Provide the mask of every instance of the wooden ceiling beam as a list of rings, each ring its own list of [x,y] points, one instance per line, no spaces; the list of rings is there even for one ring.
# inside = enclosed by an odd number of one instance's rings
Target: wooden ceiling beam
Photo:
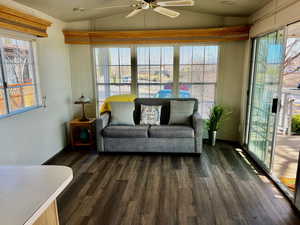
[[[65,43],[70,44],[119,44],[150,43],[177,43],[200,42],[220,42],[224,41],[245,40],[249,39],[249,34],[250,26],[237,26],[233,27],[208,28],[194,29],[181,29],[159,30],[144,30],[122,31],[76,31],[68,30],[64,31]]]
[[[47,29],[52,23],[48,21],[19,11],[5,6],[4,5],[0,5],[0,28],[16,31],[33,35],[40,37],[47,37]]]
[[[30,15],[19,11],[5,6],[4,5],[0,5],[0,12],[2,12],[6,14],[16,16],[27,20],[33,22],[49,27],[52,23],[46,20]]]

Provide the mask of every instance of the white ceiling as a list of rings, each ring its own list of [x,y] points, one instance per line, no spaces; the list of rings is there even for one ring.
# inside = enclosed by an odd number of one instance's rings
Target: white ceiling
[[[15,1],[33,8],[44,12],[49,15],[67,22],[74,21],[97,18],[108,16],[125,12],[129,12],[133,9],[129,7],[114,8],[112,9],[94,9],[100,7],[105,7],[123,5],[130,5],[134,2],[130,0],[15,0]],[[235,4],[224,4],[221,2],[225,0],[195,0],[195,6],[189,7],[184,7],[184,10],[190,10],[195,12],[212,14],[226,16],[247,16],[251,14],[271,0],[231,0]],[[72,8],[77,7],[82,7],[86,9],[91,9],[84,12],[73,12]],[[183,9],[183,7],[171,7],[174,9]],[[160,0],[165,1],[167,0]]]

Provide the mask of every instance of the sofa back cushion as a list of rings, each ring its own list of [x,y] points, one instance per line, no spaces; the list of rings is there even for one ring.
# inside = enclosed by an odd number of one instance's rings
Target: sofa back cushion
[[[135,124],[139,124],[140,123],[141,115],[141,105],[161,105],[161,124],[164,125],[168,125],[170,117],[170,102],[171,100],[182,101],[193,101],[195,102],[194,107],[194,112],[197,112],[198,110],[198,100],[194,98],[136,98],[135,101],[135,105],[134,118]]]
[[[195,102],[193,101],[183,101],[185,102],[179,101],[171,101],[170,104],[170,116],[169,125],[191,125],[193,112]]]
[[[133,117],[134,109],[135,106],[133,102],[112,102],[110,103],[111,111],[111,116],[110,125],[126,125],[131,126],[135,125]]]

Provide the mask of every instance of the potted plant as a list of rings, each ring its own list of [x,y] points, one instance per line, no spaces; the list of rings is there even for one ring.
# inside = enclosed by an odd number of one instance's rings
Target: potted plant
[[[229,116],[230,112],[224,112],[226,111],[224,107],[220,105],[215,105],[212,109],[208,120],[206,122],[209,138],[209,143],[213,146],[215,146],[217,133],[223,121]]]

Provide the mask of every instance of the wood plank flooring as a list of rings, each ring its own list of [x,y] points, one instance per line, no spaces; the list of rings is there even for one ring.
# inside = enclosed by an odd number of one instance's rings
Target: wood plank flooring
[[[72,167],[74,172],[74,180],[67,190],[58,198],[58,205],[61,225],[216,225],[300,225],[300,219],[287,201],[269,181],[266,177],[255,170],[232,145],[221,142],[215,147],[204,145],[204,151],[200,157],[194,156],[150,155],[100,155],[86,151],[65,151],[48,164],[65,165]]]

